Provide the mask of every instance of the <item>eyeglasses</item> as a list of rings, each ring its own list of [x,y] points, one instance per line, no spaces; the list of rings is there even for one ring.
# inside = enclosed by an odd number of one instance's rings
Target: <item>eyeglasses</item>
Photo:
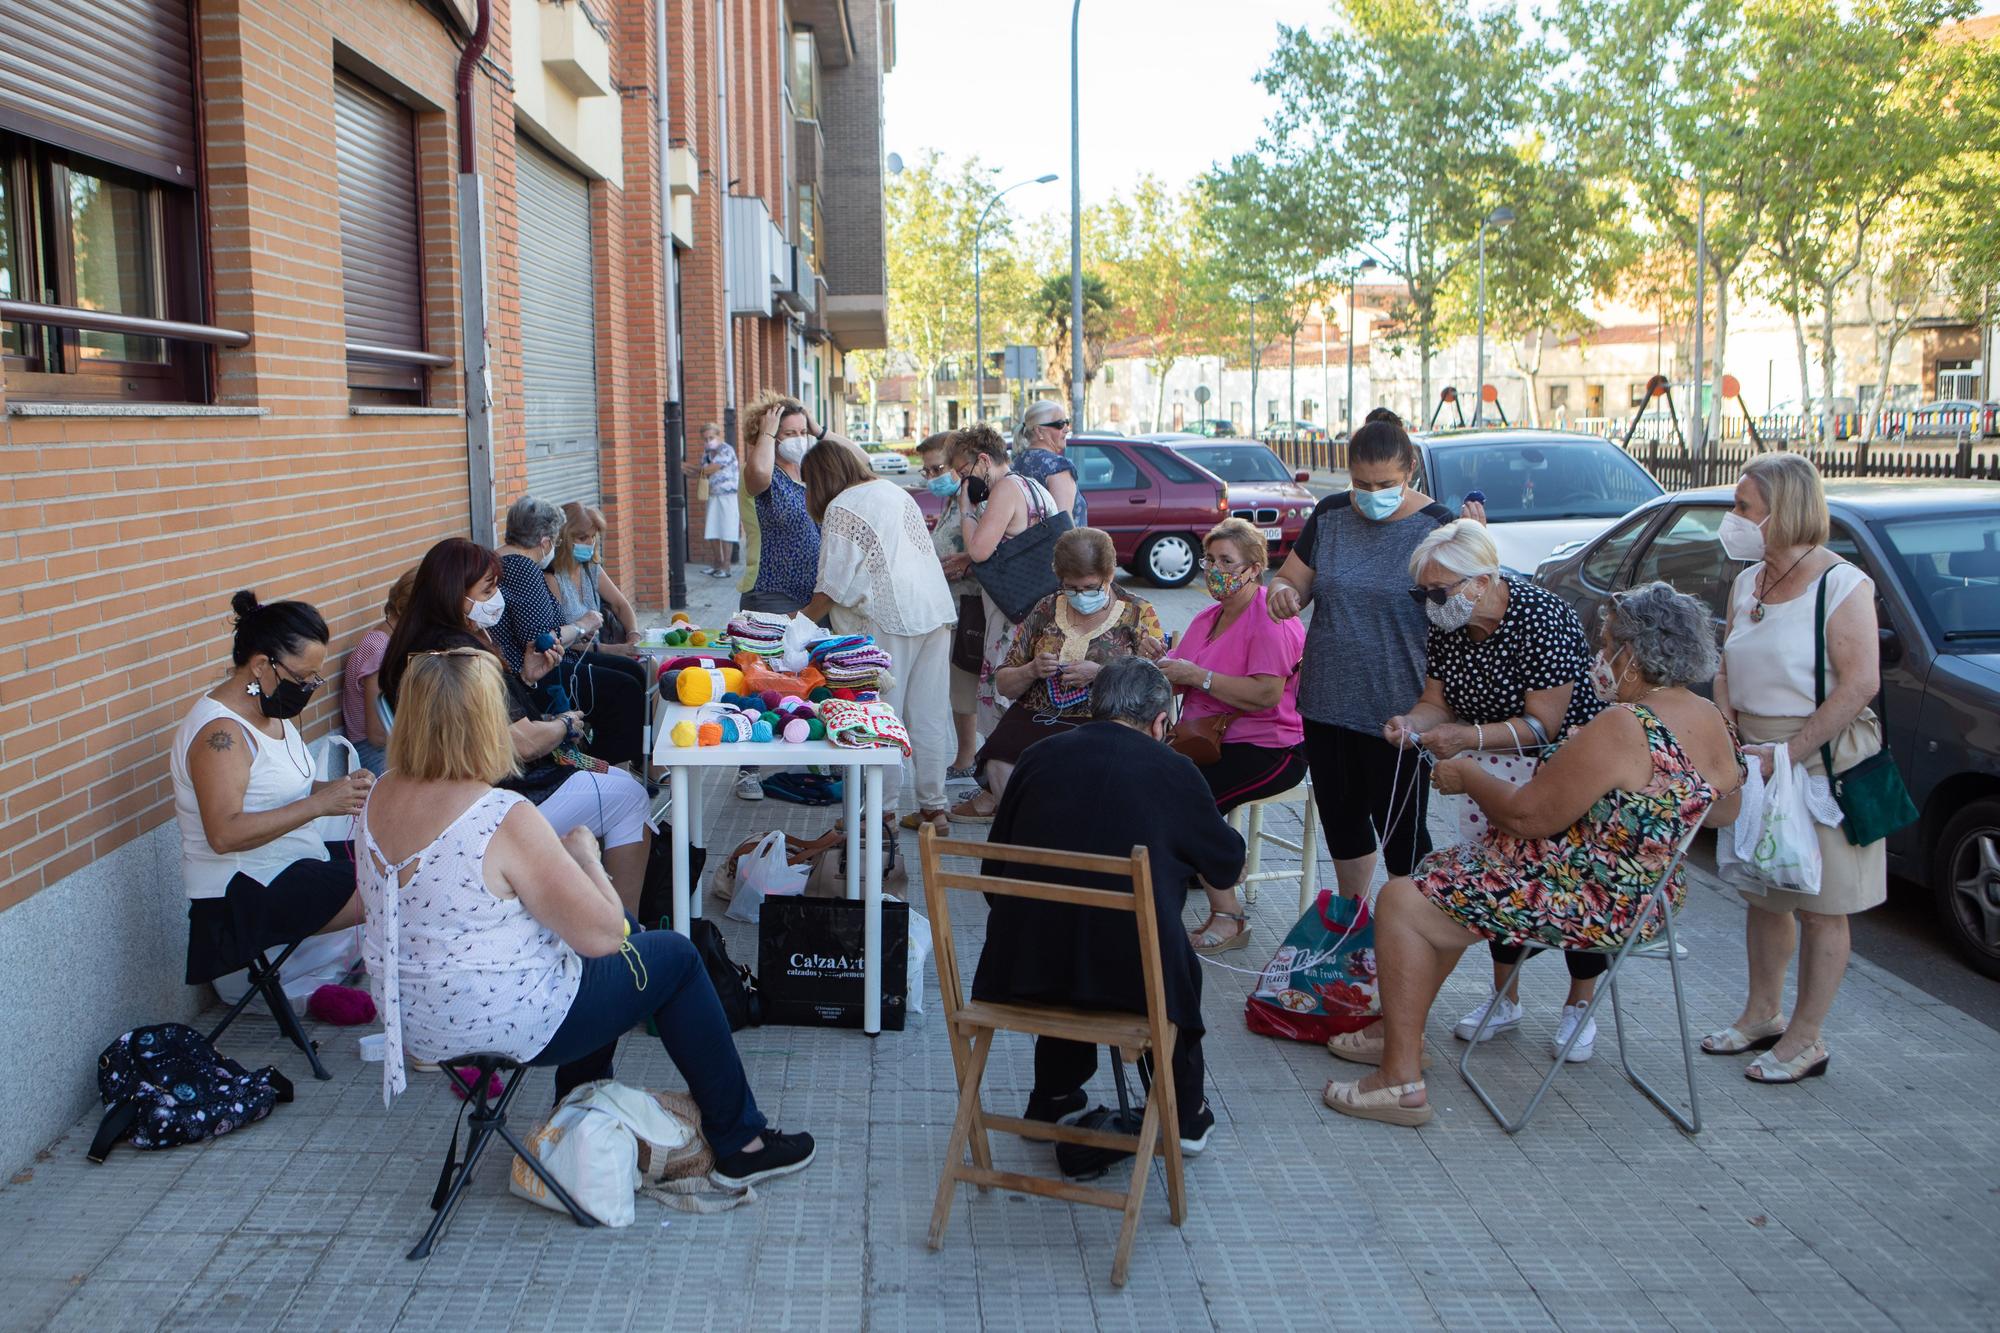
[[[949,470],[947,466],[942,464],[924,465],[920,467],[920,475],[927,479],[935,478],[945,475]]]
[[[1043,428],[1061,430],[1068,430],[1072,423],[1070,419],[1066,418],[1059,420],[1041,423],[1038,428]]]
[[[1468,576],[1444,587],[1411,587],[1408,591],[1413,600],[1420,605],[1427,603],[1441,606],[1448,602],[1465,583],[1469,582],[1472,576]]]
[[[1253,567],[1249,562],[1205,556],[1198,563],[1203,570],[1216,569],[1228,572],[1236,572]]]
[[[315,692],[325,686],[326,682],[323,677],[316,674],[310,677],[303,677],[274,657],[270,659],[274,671],[280,674],[282,678],[289,680]]]

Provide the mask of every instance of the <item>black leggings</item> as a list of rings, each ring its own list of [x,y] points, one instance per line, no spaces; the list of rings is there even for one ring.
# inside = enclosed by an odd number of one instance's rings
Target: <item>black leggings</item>
[[[1609,968],[1610,956],[1602,953],[1562,951],[1570,977],[1575,980],[1589,980],[1600,976]],[[1528,950],[1528,946],[1502,944],[1496,941],[1489,941],[1489,950],[1496,966],[1505,967],[1511,966]],[[1531,951],[1538,953],[1544,951],[1537,948]]]
[[[544,683],[557,682],[569,695],[571,707],[584,711],[593,735],[584,748],[587,753],[614,766],[644,759],[644,732],[650,684],[648,670],[635,659],[601,652],[570,653]]]
[[[1304,751],[1330,856],[1337,861],[1363,858],[1381,850],[1387,871],[1391,876],[1407,876],[1432,847],[1426,824],[1429,787],[1417,750],[1401,751],[1378,736],[1309,720],[1304,722]],[[1384,828],[1393,811],[1396,822]]]
[[[1219,812],[1226,814],[1241,805],[1283,793],[1299,785],[1306,773],[1306,763],[1301,747],[1278,748],[1224,742],[1217,761],[1200,769],[1213,795]]]

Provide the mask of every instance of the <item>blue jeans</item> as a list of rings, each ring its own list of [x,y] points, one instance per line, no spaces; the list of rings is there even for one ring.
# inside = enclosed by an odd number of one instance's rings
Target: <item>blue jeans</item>
[[[703,1133],[719,1160],[737,1152],[769,1126],[754,1100],[721,1005],[697,951],[687,938],[670,930],[633,933],[629,941],[639,960],[624,952],[584,960],[580,988],[566,1016],[545,1049],[529,1063],[538,1066],[556,1065],[557,1100],[582,1083],[611,1077],[617,1039],[643,1019],[651,1016],[668,1056],[683,1076],[701,1113]]]

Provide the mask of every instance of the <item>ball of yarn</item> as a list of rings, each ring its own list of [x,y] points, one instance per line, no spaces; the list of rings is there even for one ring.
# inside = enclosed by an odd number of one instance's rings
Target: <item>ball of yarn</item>
[[[659,683],[662,697],[666,699],[677,699],[677,683],[680,672],[680,668],[663,667],[659,674]]]
[[[802,719],[794,718],[786,722],[783,731],[783,737],[785,741],[793,743],[802,743],[810,739],[810,724]]]
[[[856,700],[858,692],[852,688],[842,687],[831,692],[833,697],[841,700],[852,701]]]
[[[670,624],[693,624],[690,615],[684,611],[674,611],[670,617]]]
[[[826,738],[827,730],[824,721],[816,717],[808,721],[808,735],[810,740],[822,740]]]
[[[833,690],[824,685],[814,687],[810,692],[809,697],[813,702],[822,702],[834,696]]]
[[[771,722],[759,719],[751,728],[751,741],[759,743],[768,743],[774,740],[774,731]]]
[[[682,720],[674,725],[670,734],[675,746],[681,748],[692,748],[698,745],[698,732],[694,723]]]
[[[782,702],[782,697],[778,691],[766,689],[759,695],[763,708],[767,710],[776,710]]]
[[[741,693],[747,688],[742,670],[733,666],[724,666],[719,668],[724,688]]]
[[[669,631],[666,637],[666,645],[678,647],[684,645],[687,641],[687,632],[682,629],[674,629]]]
[[[781,697],[777,706],[782,710],[795,708],[805,701],[797,694],[787,694]]]
[[[761,719],[775,728],[781,725],[784,720],[783,716],[774,709],[768,708],[760,713]]]
[[[705,631],[696,630],[690,635],[688,641],[690,645],[698,647],[708,646],[709,637]]]
[[[677,697],[680,703],[690,706],[696,706],[710,702],[715,696],[715,681],[713,672],[705,669],[686,669],[681,672],[677,682]]]
[[[376,1005],[366,990],[326,983],[313,991],[307,1000],[308,1015],[317,1021],[340,1026],[354,1026],[373,1022],[377,1015]]]
[[[698,741],[701,746],[712,746],[722,743],[722,728],[717,722],[702,723],[698,730]]]

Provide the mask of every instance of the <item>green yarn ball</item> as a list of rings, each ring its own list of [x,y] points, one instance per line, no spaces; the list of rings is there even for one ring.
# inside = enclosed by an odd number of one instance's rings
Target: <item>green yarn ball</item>
[[[830,688],[824,685],[811,689],[808,698],[813,702],[822,702],[834,697]]]
[[[826,725],[822,719],[815,717],[810,720],[808,724],[809,739],[816,741],[826,739]]]

